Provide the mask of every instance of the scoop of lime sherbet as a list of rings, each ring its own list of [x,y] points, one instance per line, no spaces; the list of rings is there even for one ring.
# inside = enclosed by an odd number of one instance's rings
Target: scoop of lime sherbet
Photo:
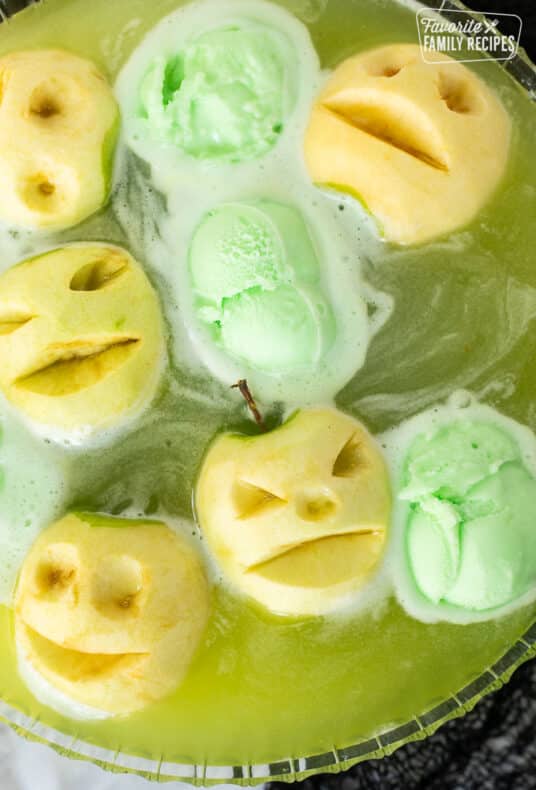
[[[283,285],[272,290],[253,288],[224,301],[220,335],[221,342],[228,353],[266,371],[279,372],[306,365],[313,366],[321,356],[322,348],[321,319],[318,306],[303,293],[288,285]]]
[[[426,598],[435,603],[439,603],[449,589],[454,585],[459,571],[461,542],[459,515],[455,506],[448,502],[429,497],[416,504],[412,503],[412,510],[407,528],[407,548],[410,567],[417,585]]]
[[[292,50],[284,35],[261,25],[222,28],[207,32],[194,39],[171,59],[158,58],[153,62],[140,87],[140,109],[147,122],[150,135],[155,139],[178,147],[190,156],[200,159],[220,159],[239,161],[260,157],[274,146],[284,127],[286,115],[294,100],[291,88]]]
[[[277,226],[269,216],[269,206],[265,205],[263,210],[250,204],[226,204],[208,213],[197,230],[191,246],[190,255],[192,282],[197,295],[216,306],[220,306],[224,298],[231,297],[256,286],[263,288],[276,287],[279,282],[289,282],[286,264],[284,243]]]
[[[467,421],[447,425],[441,428],[431,437],[424,435],[417,438],[411,448],[406,461],[405,499],[439,492],[446,497],[456,497],[464,495],[472,485],[499,468],[505,462],[519,457],[519,450],[514,440],[496,425]]]
[[[522,454],[515,440],[499,427],[490,424],[467,421],[460,421],[441,428],[432,437],[421,436],[416,439],[407,457],[405,471],[406,486],[399,495],[410,502],[410,513],[406,527],[406,546],[409,568],[418,589],[430,601],[439,606],[447,604],[473,611],[484,611],[498,608],[524,595],[536,582],[536,480],[523,463]]]
[[[313,368],[334,339],[334,318],[332,310],[322,291],[319,261],[306,224],[297,209],[268,201],[258,201],[253,203],[225,204],[208,213],[199,226],[192,240],[189,257],[189,269],[195,304],[200,320],[209,330],[213,341],[228,354],[252,367],[275,374],[298,368]]]

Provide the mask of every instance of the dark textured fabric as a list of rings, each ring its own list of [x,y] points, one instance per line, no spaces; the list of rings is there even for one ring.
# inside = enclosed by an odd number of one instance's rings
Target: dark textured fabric
[[[507,13],[519,15],[522,19],[523,25],[522,29],[521,42],[522,46],[527,50],[533,61],[536,61],[536,0],[462,0],[466,5],[474,10],[486,13],[492,12],[497,13]],[[507,19],[501,21],[500,28],[505,34],[509,34],[517,30],[517,26],[511,27]]]
[[[27,6],[31,4],[32,0],[0,0],[0,11],[2,11],[8,16],[13,14]]]
[[[389,758],[361,763],[346,773],[338,775],[321,775],[301,783],[304,790],[368,790],[373,787],[382,790],[536,790],[536,661],[531,661],[516,672],[507,686],[483,699],[471,713],[447,723],[428,739],[403,746]],[[268,790],[279,790],[279,783],[273,783]]]

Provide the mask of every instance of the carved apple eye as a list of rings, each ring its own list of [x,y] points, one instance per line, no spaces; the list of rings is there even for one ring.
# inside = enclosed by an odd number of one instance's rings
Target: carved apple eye
[[[61,113],[60,105],[51,93],[43,86],[34,90],[30,100],[30,114],[42,120],[47,120]]]
[[[142,566],[135,558],[125,555],[110,555],[102,560],[98,569],[92,581],[92,598],[95,605],[103,614],[114,617],[135,616],[139,615],[143,597],[146,592],[146,583]]]
[[[72,115],[73,107],[80,109],[81,86],[65,75],[57,75],[44,80],[34,88],[30,95],[28,106],[28,118],[42,126],[55,125],[68,115]]]
[[[384,56],[380,59],[376,57],[371,62],[367,64],[366,69],[369,75],[374,77],[391,78],[399,74],[405,67],[410,65],[415,62],[415,59],[407,56],[403,58],[402,54],[397,55],[392,53],[388,59]]]
[[[347,478],[355,478],[367,464],[363,453],[362,446],[357,434],[354,434],[345,444],[340,451],[334,463],[332,473],[334,477]]]
[[[264,489],[248,482],[242,480],[235,483],[233,494],[233,501],[237,519],[246,519],[258,516],[269,510],[286,505],[287,501]]]
[[[80,268],[73,276],[70,283],[70,290],[84,292],[98,291],[105,287],[126,272],[128,265],[125,259],[118,254],[112,254],[107,258],[89,263]]]
[[[480,108],[476,97],[467,81],[452,73],[443,71],[439,73],[438,85],[439,97],[443,100],[450,111],[460,114],[467,114],[477,112]]]
[[[50,597],[61,597],[73,588],[78,574],[79,564],[79,556],[76,547],[71,544],[57,544],[49,547],[45,555],[38,564],[35,579],[38,593],[43,596]]]
[[[376,67],[372,68],[369,72],[372,76],[385,77],[389,78],[397,75],[402,70],[403,66],[396,64],[386,64],[380,67]]]

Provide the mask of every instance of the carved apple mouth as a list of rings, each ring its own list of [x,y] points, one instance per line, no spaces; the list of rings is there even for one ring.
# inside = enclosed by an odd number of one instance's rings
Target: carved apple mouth
[[[89,388],[97,384],[108,375],[124,365],[135,352],[141,342],[139,337],[120,337],[109,341],[97,342],[76,342],[58,345],[46,351],[47,362],[31,372],[18,378],[14,383],[16,387],[38,395],[61,396],[73,394]]]
[[[321,103],[324,110],[358,133],[363,133],[390,147],[402,152],[435,169],[448,173],[449,167],[444,146],[437,131],[433,125],[413,103],[401,100],[400,97],[382,96],[358,99],[348,104],[335,98],[326,99]],[[424,135],[419,127],[407,119],[411,119],[416,112],[421,116],[421,124],[427,131]]]
[[[379,530],[367,529],[363,530],[349,530],[339,533],[333,533],[307,539],[281,548],[278,552],[247,567],[247,570],[255,572],[267,566],[274,561],[284,558],[290,558],[298,555],[303,549],[327,547],[335,541],[342,541],[347,538],[351,538],[368,537],[372,536],[381,537],[383,533]]]
[[[56,676],[59,674],[56,668],[61,667],[61,677],[71,683],[81,682],[127,674],[134,674],[139,671],[142,663],[149,657],[149,653],[91,653],[69,649],[52,641],[21,621],[18,626],[24,629],[26,639],[32,646],[32,652],[39,657],[45,670]],[[35,666],[30,655],[25,657],[37,671],[43,674],[42,670]]]
[[[327,536],[305,541],[298,545],[288,548],[275,556],[249,567],[245,571],[245,575],[258,574],[270,581],[288,586],[296,586],[314,589],[324,589],[344,583],[369,574],[376,566],[383,549],[384,540],[382,531],[369,530]]]
[[[0,317],[0,336],[12,334],[23,327],[35,318],[36,316],[13,312],[14,313]]]

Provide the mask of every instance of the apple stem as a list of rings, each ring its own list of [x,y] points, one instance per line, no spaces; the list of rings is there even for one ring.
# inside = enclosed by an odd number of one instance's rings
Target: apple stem
[[[267,430],[262,416],[253,397],[246,379],[242,379],[236,384],[231,387],[231,389],[238,389],[243,397],[258,426],[263,432]]]

